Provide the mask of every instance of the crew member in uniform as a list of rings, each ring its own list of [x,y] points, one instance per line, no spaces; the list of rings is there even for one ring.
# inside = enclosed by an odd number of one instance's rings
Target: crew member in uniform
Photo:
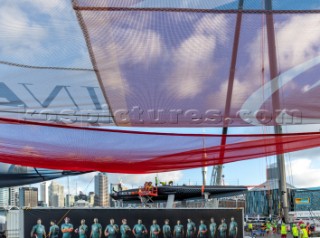
[[[42,225],[42,221],[43,220],[39,219],[37,220],[37,224],[32,227],[31,233],[31,237],[44,238],[46,237],[45,227]]]
[[[207,231],[207,226],[205,225],[203,220],[200,220],[200,223],[198,233],[198,237],[201,238],[205,238],[208,236],[206,235],[208,230]]]
[[[83,219],[82,218],[81,223],[78,229],[76,229],[77,233],[79,234],[79,238],[87,238],[88,227],[85,223],[85,219]]]
[[[73,225],[70,223],[70,219],[71,218],[67,217],[64,219],[65,223],[61,225],[61,231],[63,234],[62,238],[71,238],[72,236],[73,229]]]
[[[226,238],[227,226],[226,222],[225,224],[225,219],[223,219],[225,218],[221,219],[221,223],[218,228],[219,234],[219,238]]]
[[[214,220],[214,218],[211,218],[210,221],[211,222],[209,227],[210,231],[210,238],[214,238],[216,233],[217,225]]]
[[[98,219],[96,218],[94,218],[94,224],[92,224],[91,229],[91,231],[90,238],[101,238],[102,234],[102,227],[100,223],[98,223]]]
[[[234,219],[234,217],[231,217],[231,221],[229,225],[229,237],[232,238],[236,238],[237,236],[238,231],[238,227],[237,223]]]
[[[134,236],[137,238],[143,238],[145,234],[147,234],[148,231],[147,230],[145,226],[145,225],[142,224],[142,220],[140,218],[138,221],[138,224],[135,225],[132,231],[133,231]]]
[[[129,234],[131,230],[131,228],[127,225],[127,221],[126,219],[122,219],[122,225],[120,227],[121,238],[129,238],[130,235]]]
[[[163,233],[163,237],[166,238],[172,238],[171,228],[169,224],[169,219],[167,219],[166,218],[165,223],[162,228]]]
[[[189,218],[188,221],[187,225],[187,229],[186,238],[194,238],[194,236],[196,233],[196,226],[194,222]]]
[[[111,219],[110,220],[110,224],[107,225],[104,232],[105,236],[111,238],[116,238],[118,231],[119,233],[119,228],[117,224],[116,225],[113,218]]]
[[[173,234],[174,236],[174,238],[183,238],[184,236],[184,230],[183,226],[180,221],[179,219],[177,222],[177,225],[175,225]]]
[[[161,233],[161,229],[160,227],[157,223],[157,220],[154,219],[152,223],[153,223],[150,227],[150,238],[158,238],[160,231]]]
[[[56,221],[55,220],[51,220],[50,223],[51,227],[50,225],[48,236],[50,238],[58,238],[59,233],[60,229],[59,226],[56,225]]]

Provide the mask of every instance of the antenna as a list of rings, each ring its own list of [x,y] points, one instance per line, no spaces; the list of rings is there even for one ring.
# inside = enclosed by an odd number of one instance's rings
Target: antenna
[[[69,181],[69,176],[67,176],[67,182],[68,190],[68,194],[70,194],[70,187],[69,184],[70,186]]]
[[[207,155],[205,142],[205,138],[204,135],[202,139],[203,145],[203,160],[202,175],[202,181],[203,179],[202,185],[205,186],[206,184],[206,176],[207,170],[206,163],[207,165],[206,159],[207,161]],[[205,129],[203,129],[203,134],[205,133]]]

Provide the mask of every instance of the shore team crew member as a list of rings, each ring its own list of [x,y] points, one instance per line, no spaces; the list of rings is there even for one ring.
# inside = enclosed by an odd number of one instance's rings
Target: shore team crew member
[[[73,225],[70,223],[70,219],[71,218],[67,217],[64,219],[65,223],[61,225],[61,231],[63,234],[62,238],[71,238],[72,236],[73,229]]]
[[[210,238],[214,238],[216,233],[217,226],[214,220],[214,218],[211,218],[210,221],[211,222],[209,227],[210,231]]]
[[[300,226],[301,230],[300,228],[300,238],[309,238],[308,232],[306,228],[306,225],[302,223]]]
[[[292,234],[294,238],[298,238],[299,237],[299,233],[298,228],[296,225],[297,224],[293,224],[292,230]]]
[[[91,229],[91,231],[90,238],[101,238],[102,234],[102,227],[100,223],[98,223],[98,218],[94,218],[94,224],[92,224]]]
[[[120,227],[121,238],[129,238],[129,234],[131,230],[131,228],[127,225],[127,221],[126,219],[122,219],[122,225]]]
[[[237,223],[234,219],[234,217],[231,217],[231,221],[229,225],[229,237],[231,238],[235,238],[237,237],[238,227]]]
[[[226,238],[227,224],[225,223],[225,219],[221,219],[221,223],[218,228],[219,232],[219,237],[222,238]]]
[[[153,220],[153,224],[150,227],[150,238],[158,238],[159,234],[161,230],[160,226],[157,224],[157,220]]]
[[[206,238],[206,236],[208,229],[207,231],[207,226],[205,225],[203,220],[200,220],[200,223],[198,231],[198,237],[202,238]]]
[[[79,235],[79,238],[87,238],[88,227],[85,223],[85,219],[83,219],[80,221],[80,225],[78,229],[76,229],[76,231]]]
[[[194,222],[189,218],[188,220],[187,227],[187,231],[186,238],[194,238],[194,236],[196,233],[196,226]]]
[[[46,236],[45,228],[42,224],[42,220],[40,219],[38,219],[37,222],[37,224],[33,226],[31,232],[30,236],[33,237],[41,238],[45,238]]]
[[[51,227],[50,225],[48,236],[50,238],[58,238],[59,233],[60,229],[59,226],[56,225],[56,221],[55,220],[51,220],[50,223]]]
[[[179,219],[177,222],[177,225],[175,225],[173,234],[174,236],[174,238],[183,238],[184,236],[184,230],[183,226],[180,221]]]
[[[140,218],[138,221],[138,224],[135,225],[132,231],[133,231],[134,236],[137,238],[142,238],[144,237],[144,233],[145,234],[148,232],[144,224],[142,224],[142,220]]]
[[[280,227],[281,234],[281,238],[286,238],[287,236],[287,227],[284,221],[281,223],[281,229]]]
[[[169,224],[169,220],[167,219],[166,218],[165,223],[162,228],[163,233],[163,237],[166,238],[172,238],[171,229],[170,225]]]
[[[110,220],[110,224],[107,225],[104,232],[105,236],[111,238],[116,238],[118,231],[119,233],[119,228],[117,224],[116,225],[113,218],[111,219]]]

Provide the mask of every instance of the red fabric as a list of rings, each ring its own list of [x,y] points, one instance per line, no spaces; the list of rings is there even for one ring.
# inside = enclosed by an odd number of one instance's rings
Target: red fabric
[[[320,145],[320,133],[301,133],[276,135],[226,135],[227,143],[224,147],[220,146],[222,135],[183,134],[140,132],[74,127],[59,125],[48,125],[40,123],[19,121],[15,120],[1,119],[0,130],[0,162],[36,167],[55,169],[85,171],[92,170],[123,173],[143,173],[160,172],[185,169],[222,164],[290,152],[317,147]],[[224,153],[223,158],[219,156]]]
[[[319,45],[316,36],[313,40],[310,35],[318,34],[319,14],[273,14],[276,45],[271,45],[266,29],[266,14],[262,12],[252,13],[242,13],[242,22],[237,25],[237,11],[224,12],[196,9],[177,9],[157,7],[156,1],[148,1],[149,5],[154,4],[154,8],[147,8],[148,4],[140,5],[138,0],[122,1],[107,0],[103,1],[80,0],[75,2],[75,10],[82,17],[81,26],[92,54],[93,63],[117,125],[125,126],[156,127],[208,127],[292,124],[320,123],[320,113],[318,76],[320,72]],[[271,85],[268,49],[275,48],[276,61],[272,59],[278,68],[276,75],[280,75],[279,80],[273,77]],[[235,56],[232,54],[235,40],[240,44]],[[227,89],[232,80],[233,84],[229,94]],[[237,38],[235,34],[236,27],[240,32]],[[300,32],[298,38],[291,32]],[[231,66],[232,58],[237,62]],[[230,72],[234,72],[234,77],[230,77]]]

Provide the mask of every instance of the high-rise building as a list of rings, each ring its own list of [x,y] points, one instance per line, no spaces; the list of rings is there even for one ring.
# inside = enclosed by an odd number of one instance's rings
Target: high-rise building
[[[37,207],[38,205],[38,188],[32,187],[21,187],[19,190],[19,203],[20,207],[25,207],[23,206],[32,207]]]
[[[8,206],[9,204],[9,188],[0,188],[0,206],[3,207]]]
[[[64,207],[64,186],[61,185],[54,181],[53,180],[49,186],[49,206],[58,207]]]
[[[48,189],[47,182],[44,182],[40,184],[40,201],[44,204],[48,204]]]
[[[66,207],[70,207],[74,206],[75,200],[75,199],[74,195],[68,194],[67,193],[65,200],[65,205]]]
[[[90,206],[94,206],[94,200],[95,196],[94,192],[89,192],[88,199],[88,203],[89,201]]]
[[[19,206],[19,187],[10,187],[9,190],[9,205],[12,206]]]
[[[109,197],[108,182],[108,178],[106,173],[99,173],[99,174],[95,176],[94,181],[95,179],[94,187],[95,185],[95,194],[94,205],[97,206],[101,206],[106,207],[104,206],[109,206]]]

